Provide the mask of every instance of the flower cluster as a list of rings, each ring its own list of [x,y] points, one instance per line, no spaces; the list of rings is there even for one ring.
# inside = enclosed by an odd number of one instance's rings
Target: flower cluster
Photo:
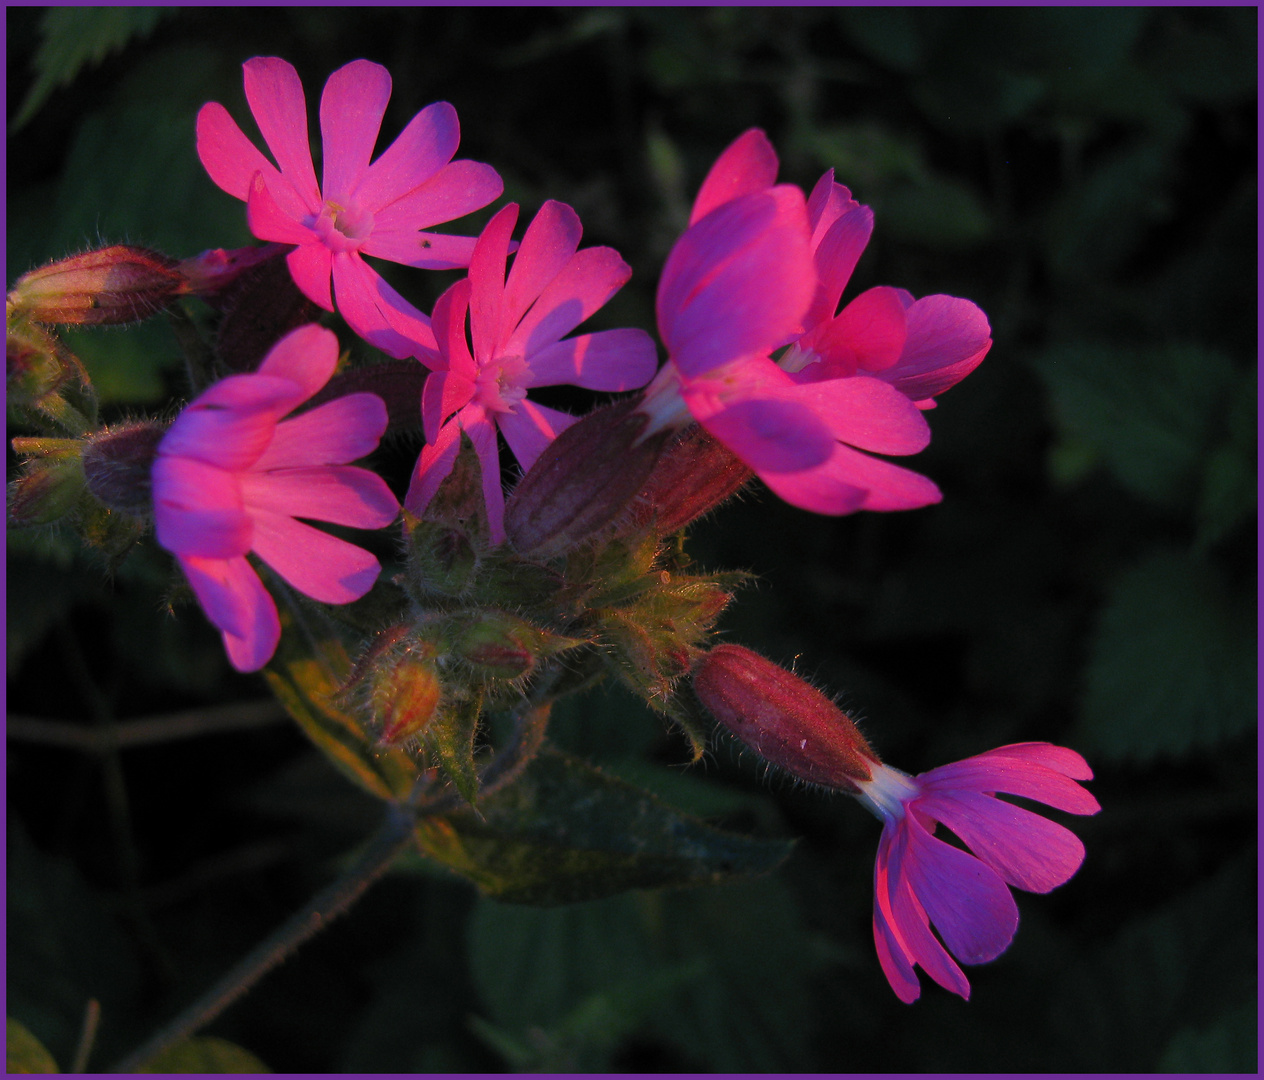
[[[428,739],[464,798],[476,792],[473,742],[482,711],[517,700],[548,659],[587,649],[568,671],[578,686],[602,662],[688,734],[701,754],[697,705],[745,745],[802,781],[853,794],[882,821],[874,885],[873,936],[884,974],[903,1002],[919,997],[916,967],[964,998],[970,986],[958,965],[991,961],[1009,946],[1019,918],[1009,887],[1044,893],[1072,877],[1085,857],[1082,843],[1065,828],[996,796],[1012,794],[1080,815],[1100,809],[1080,783],[1093,775],[1076,752],[1041,742],[1002,747],[913,777],[882,764],[849,717],[803,680],[743,647],[709,641],[734,576],[689,574],[685,558],[667,566],[664,540],[757,476],[788,504],[826,515],[921,508],[942,498],[933,481],[889,460],[923,450],[935,397],[975,370],[991,347],[989,321],[971,301],[877,285],[838,307],[873,228],[873,214],[827,171],[809,192],[777,180],[779,159],[763,131],[747,130],[712,165],[658,280],[655,318],[667,361],[640,328],[576,332],[630,279],[631,269],[611,247],[581,248],[582,224],[571,206],[547,200],[515,242],[519,205],[503,205],[474,237],[434,229],[492,204],[504,187],[491,165],[455,158],[461,135],[454,107],[429,104],[374,158],[392,82],[382,66],[360,59],[332,73],[319,100],[322,176],[315,176],[304,90],[294,67],[275,57],[244,64],[245,97],[271,158],[252,143],[220,103],[206,103],[196,118],[197,153],[214,183],[245,204],[249,228],[267,247],[177,260],[120,244],[25,275],[9,297],[11,401],[77,438],[24,441],[37,460],[18,487],[18,518],[41,524],[92,496],[102,508],[153,524],[158,543],[173,554],[238,671],[269,665],[282,635],[281,615],[255,563],[314,601],[343,606],[368,595],[383,569],[372,552],[306,522],[379,530],[396,520],[401,504],[379,475],[352,463],[375,451],[389,426],[418,428],[425,437],[404,500],[405,567],[390,587],[404,599],[359,658],[351,684],[373,714],[379,749]],[[288,289],[285,309],[254,328],[255,343],[194,379],[200,392],[166,430],[155,421],[97,430],[87,377],[45,328],[50,324],[131,322],[193,293],[228,309],[255,286],[261,308]],[[466,273],[440,295],[428,317],[390,286],[367,259]],[[336,335],[307,321],[316,308],[331,312],[393,361],[340,373]],[[561,383],[603,392],[639,392],[579,417],[544,406],[528,393]],[[505,498],[501,437],[523,474]],[[939,823],[956,834],[969,852],[934,836]]]

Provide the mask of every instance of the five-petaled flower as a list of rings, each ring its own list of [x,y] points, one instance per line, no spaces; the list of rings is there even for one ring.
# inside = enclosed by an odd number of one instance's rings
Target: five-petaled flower
[[[908,455],[922,450],[930,432],[913,399],[921,405],[976,367],[991,344],[986,320],[975,304],[949,297],[929,297],[915,303],[905,291],[880,287],[861,295],[835,317],[834,310],[872,228],[872,215],[826,172],[806,201],[798,187],[775,184],[778,159],[765,134],[752,128],[719,157],[699,191],[689,227],[669,256],[658,289],[658,322],[670,359],[649,391],[644,407],[655,427],[682,426],[695,418],[748,464],[782,499],[819,513],[907,509],[938,501],[940,491],[926,478],[869,454]],[[778,363],[770,354],[788,345]]]
[[[528,400],[528,388],[568,383],[594,390],[617,391],[642,387],[654,374],[658,357],[651,337],[640,329],[612,329],[562,338],[606,303],[628,279],[632,271],[613,248],[599,247],[578,250],[582,231],[578,217],[570,206],[551,200],[545,203],[528,227],[506,277],[506,263],[519,207],[512,203],[498,211],[477,240],[467,277],[444,292],[432,312],[437,351],[419,350],[418,356],[432,371],[423,388],[422,413],[427,443],[421,452],[404,506],[419,517],[455,464],[463,431],[478,454],[492,542],[504,540],[504,497],[501,487],[497,428],[523,468],[528,470],[551,440],[576,418]]]
[[[337,398],[290,419],[281,419],[324,387],[338,362],[338,341],[330,331],[309,324],[290,333],[271,350],[256,373],[232,375],[215,384],[186,407],[160,441],[151,474],[157,542],[174,553],[208,618],[221,631],[229,659],[239,671],[257,671],[272,657],[281,634],[277,607],[245,556],[251,551],[298,591],[326,603],[346,604],[364,595],[376,581],[381,566],[370,552],[295,519],[300,517],[363,528],[382,528],[398,514],[398,502],[376,473],[346,464],[375,450],[388,422],[385,406],[377,394],[359,393]]]
[[[434,225],[459,218],[492,202],[504,189],[498,174],[488,164],[452,159],[460,140],[456,109],[442,101],[419,111],[387,150],[369,164],[392,88],[387,69],[366,60],[352,61],[329,76],[320,101],[320,121],[323,144],[323,183],[317,184],[308,137],[308,120],[303,87],[293,66],[278,58],[258,57],[244,63],[246,97],[276,166],[248,140],[223,106],[213,101],[203,106],[197,117],[197,150],[203,164],[218,187],[247,203],[250,230],[261,239],[297,245],[286,259],[297,287],[313,302],[332,312],[330,276],[340,312],[355,332],[394,357],[412,356],[417,344],[434,345],[427,320],[362,259],[367,255],[419,268],[448,269],[468,266],[474,239],[429,231]]]
[[[1082,842],[1066,828],[1024,808],[995,798],[997,792],[1028,798],[1074,814],[1095,814],[1101,809],[1096,799],[1076,782],[1093,778],[1089,766],[1077,752],[1040,741],[1005,746],[911,777],[875,761],[857,797],[884,823],[875,869],[874,936],[881,966],[896,995],[908,1004],[921,994],[915,964],[943,987],[968,999],[970,985],[954,958],[967,965],[992,961],[1008,948],[1018,923],[1018,910],[1007,886],[1043,894],[1064,883],[1078,871],[1085,854]],[[938,821],[966,843],[970,852],[948,844],[934,835]]]

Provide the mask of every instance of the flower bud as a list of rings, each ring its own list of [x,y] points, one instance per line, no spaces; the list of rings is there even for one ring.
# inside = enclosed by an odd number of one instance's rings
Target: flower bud
[[[152,502],[151,473],[158,445],[166,431],[164,426],[151,421],[139,421],[103,430],[88,439],[83,451],[82,461],[88,489],[106,507],[135,515],[145,515],[150,511]]]
[[[28,457],[21,476],[9,485],[7,493],[7,515],[9,523],[16,526],[31,526],[51,523],[69,514],[78,506],[85,491],[85,481],[81,455],[84,444],[78,439],[17,438],[12,441],[16,452]]]
[[[214,306],[218,306],[216,301],[245,274],[257,266],[285,255],[292,249],[289,245],[270,243],[234,249],[212,249],[178,263],[177,269],[184,279],[188,293],[202,297]]]
[[[96,417],[96,398],[86,371],[80,361],[48,330],[15,311],[11,303],[7,306],[6,345],[6,402],[11,412],[31,412],[33,425],[42,427],[44,419],[51,419],[62,429],[79,434],[94,428]]]
[[[452,655],[463,661],[484,677],[514,680],[530,675],[540,660],[584,643],[579,640],[554,634],[513,615],[503,612],[489,612],[471,621],[469,614],[460,616],[449,639]]]
[[[737,493],[754,473],[722,443],[697,424],[693,424],[673,437],[658,460],[634,506],[633,520],[638,524],[652,525],[660,535],[675,533]]]
[[[177,296],[187,291],[186,283],[174,260],[153,251],[128,245],[114,245],[47,264],[22,276],[7,299],[13,311],[43,324],[104,325],[139,321],[160,310]]]
[[[871,780],[871,766],[880,761],[849,717],[830,700],[799,677],[742,646],[724,644],[703,655],[693,668],[693,686],[699,700],[729,732],[770,762],[806,781],[857,793],[859,783]]]
[[[385,746],[398,745],[422,733],[436,714],[442,694],[442,686],[435,662],[413,653],[406,653],[384,672],[375,676],[373,699],[377,705],[376,718],[379,725],[378,743]]]
[[[518,552],[544,557],[561,554],[598,535],[622,516],[645,484],[669,437],[667,431],[642,439],[649,418],[634,411],[637,401],[632,399],[599,408],[566,429],[554,439],[518,483],[506,504],[504,523],[509,542]]]

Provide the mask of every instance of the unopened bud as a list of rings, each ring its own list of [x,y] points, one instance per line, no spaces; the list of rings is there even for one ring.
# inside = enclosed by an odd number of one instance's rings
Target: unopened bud
[[[16,314],[11,304],[7,308],[6,343],[6,403],[11,412],[29,412],[40,418],[32,421],[36,426],[42,426],[41,419],[52,419],[60,428],[79,434],[95,427],[96,400],[86,371],[80,361],[47,329],[25,316]]]
[[[424,732],[437,713],[442,696],[442,685],[431,644],[423,641],[407,641],[408,627],[400,626],[383,632],[357,664],[348,689],[362,692],[380,745],[391,746],[404,743]]]
[[[723,727],[764,758],[805,781],[855,792],[858,783],[871,780],[871,766],[880,761],[849,717],[819,691],[794,674],[742,646],[724,644],[703,655],[693,668],[693,687],[698,698]]]
[[[286,255],[292,248],[288,245],[270,243],[234,249],[212,249],[178,263],[177,269],[184,279],[188,293],[206,298],[213,306],[217,298],[236,283],[241,276],[259,265]]]
[[[754,474],[736,455],[699,425],[693,424],[674,436],[655,465],[634,506],[633,520],[638,524],[652,525],[660,535],[674,533],[735,495]]]
[[[21,476],[9,484],[7,494],[7,515],[9,523],[16,526],[31,526],[51,523],[67,515],[79,505],[86,488],[81,456],[84,444],[78,439],[18,438],[13,440],[15,452],[28,457]]]
[[[53,262],[21,276],[7,300],[15,314],[19,314],[41,324],[105,325],[139,321],[160,310],[188,289],[175,261],[154,251],[128,245],[114,245]]]
[[[166,430],[163,425],[150,421],[139,421],[105,429],[89,438],[83,450],[83,471],[90,493],[108,508],[136,515],[148,514],[152,504],[151,473],[158,445]]]
[[[504,523],[508,540],[517,551],[543,558],[563,553],[596,536],[625,515],[656,463],[669,436],[666,431],[643,439],[649,418],[634,411],[637,401],[633,398],[597,409],[558,434],[518,483],[506,504]]]
[[[540,660],[581,644],[580,640],[554,634],[506,612],[491,612],[470,621],[468,616],[461,616],[450,637],[451,653],[485,677],[512,680],[523,678],[533,671]]]

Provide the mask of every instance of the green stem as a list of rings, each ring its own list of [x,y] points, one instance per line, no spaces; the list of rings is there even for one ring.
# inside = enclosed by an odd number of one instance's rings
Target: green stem
[[[384,875],[397,856],[411,844],[413,816],[405,808],[391,805],[384,822],[353,863],[337,880],[323,890],[220,979],[209,991],[145,1043],[115,1065],[111,1071],[122,1073],[136,1072],[147,1061],[184,1041],[213,1020],[333,919],[347,911],[374,882]]]

